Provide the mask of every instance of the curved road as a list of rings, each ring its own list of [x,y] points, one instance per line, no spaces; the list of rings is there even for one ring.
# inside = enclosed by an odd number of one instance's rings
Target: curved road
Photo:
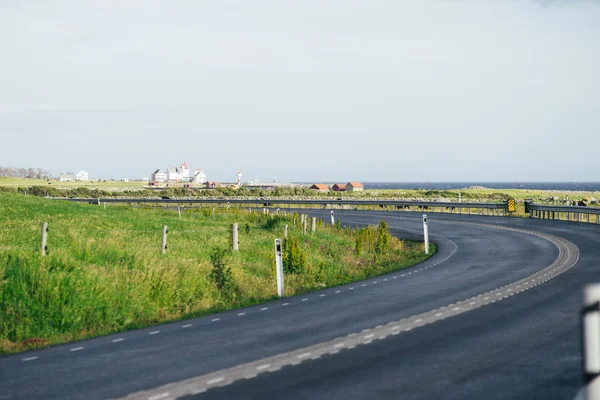
[[[177,394],[200,398],[295,398],[516,399],[572,399],[580,385],[579,311],[582,285],[599,279],[596,257],[600,254],[598,227],[565,222],[435,214],[429,214],[430,231],[439,251],[425,263],[397,273],[220,314],[0,358],[0,399],[96,399],[125,397],[167,399]],[[344,225],[374,224],[385,217],[396,236],[418,240],[423,227],[419,213],[335,212]],[[315,211],[311,214],[327,218],[329,211]],[[235,373],[243,373],[242,379],[232,381]],[[327,345],[327,354],[316,353]],[[395,327],[400,330],[382,334]],[[300,349],[317,349],[299,353]]]

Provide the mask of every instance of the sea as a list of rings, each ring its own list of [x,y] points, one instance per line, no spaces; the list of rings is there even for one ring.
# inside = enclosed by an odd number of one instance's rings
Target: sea
[[[541,190],[574,191],[600,191],[600,182],[361,182],[366,189],[411,189],[434,190],[449,190],[462,189],[472,187],[481,187],[493,189],[518,189]]]

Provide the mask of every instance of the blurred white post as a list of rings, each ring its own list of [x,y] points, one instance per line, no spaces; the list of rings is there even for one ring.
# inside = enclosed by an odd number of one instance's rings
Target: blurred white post
[[[239,249],[238,229],[238,223],[233,223],[232,226],[232,250],[234,251],[238,251]]]
[[[47,247],[47,234],[49,230],[47,222],[43,222],[41,226],[41,242],[40,251],[42,256],[45,256],[47,252],[48,248]]]
[[[331,214],[331,223],[332,227],[334,226],[335,222],[334,212],[332,209]]]
[[[284,295],[284,284],[283,269],[282,258],[281,239],[275,239],[276,261],[276,271],[277,287],[278,295],[281,299]]]
[[[427,215],[425,214],[423,214],[423,221],[424,235],[425,249],[425,253],[428,254],[429,252],[429,237],[428,230]]]
[[[181,220],[181,211],[180,206],[178,206],[178,211],[179,217]]]
[[[461,203],[461,194],[459,191],[458,196],[458,202]]]
[[[584,378],[586,385],[586,400],[600,400],[600,297],[600,284],[591,284],[584,287],[584,305],[582,314],[583,344]]]
[[[167,239],[168,229],[167,225],[164,225],[162,231],[162,239],[161,250],[162,254],[164,254],[166,253],[167,245]]]
[[[313,234],[316,230],[316,217],[312,217],[311,222],[311,232],[313,232]]]

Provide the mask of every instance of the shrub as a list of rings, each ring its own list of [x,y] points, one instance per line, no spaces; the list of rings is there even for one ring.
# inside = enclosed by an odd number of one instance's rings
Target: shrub
[[[216,247],[211,250],[210,258],[213,268],[209,275],[210,278],[217,287],[223,299],[230,301],[235,298],[235,286],[231,269],[225,265],[225,257],[227,252],[224,248]]]
[[[389,247],[391,236],[388,225],[385,220],[381,220],[378,229],[378,234],[377,241],[375,247],[375,252],[380,255],[386,252]]]
[[[300,248],[298,238],[289,237],[289,238],[284,240],[283,245],[283,253],[282,255],[284,271],[287,273],[298,274],[303,274],[305,271],[306,257]]]

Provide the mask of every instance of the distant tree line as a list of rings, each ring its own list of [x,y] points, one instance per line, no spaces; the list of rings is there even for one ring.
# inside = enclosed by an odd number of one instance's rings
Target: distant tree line
[[[47,169],[39,168],[23,168],[1,167],[0,165],[0,176],[3,177],[19,178],[24,179],[26,178],[31,179],[52,179],[51,173]]]

